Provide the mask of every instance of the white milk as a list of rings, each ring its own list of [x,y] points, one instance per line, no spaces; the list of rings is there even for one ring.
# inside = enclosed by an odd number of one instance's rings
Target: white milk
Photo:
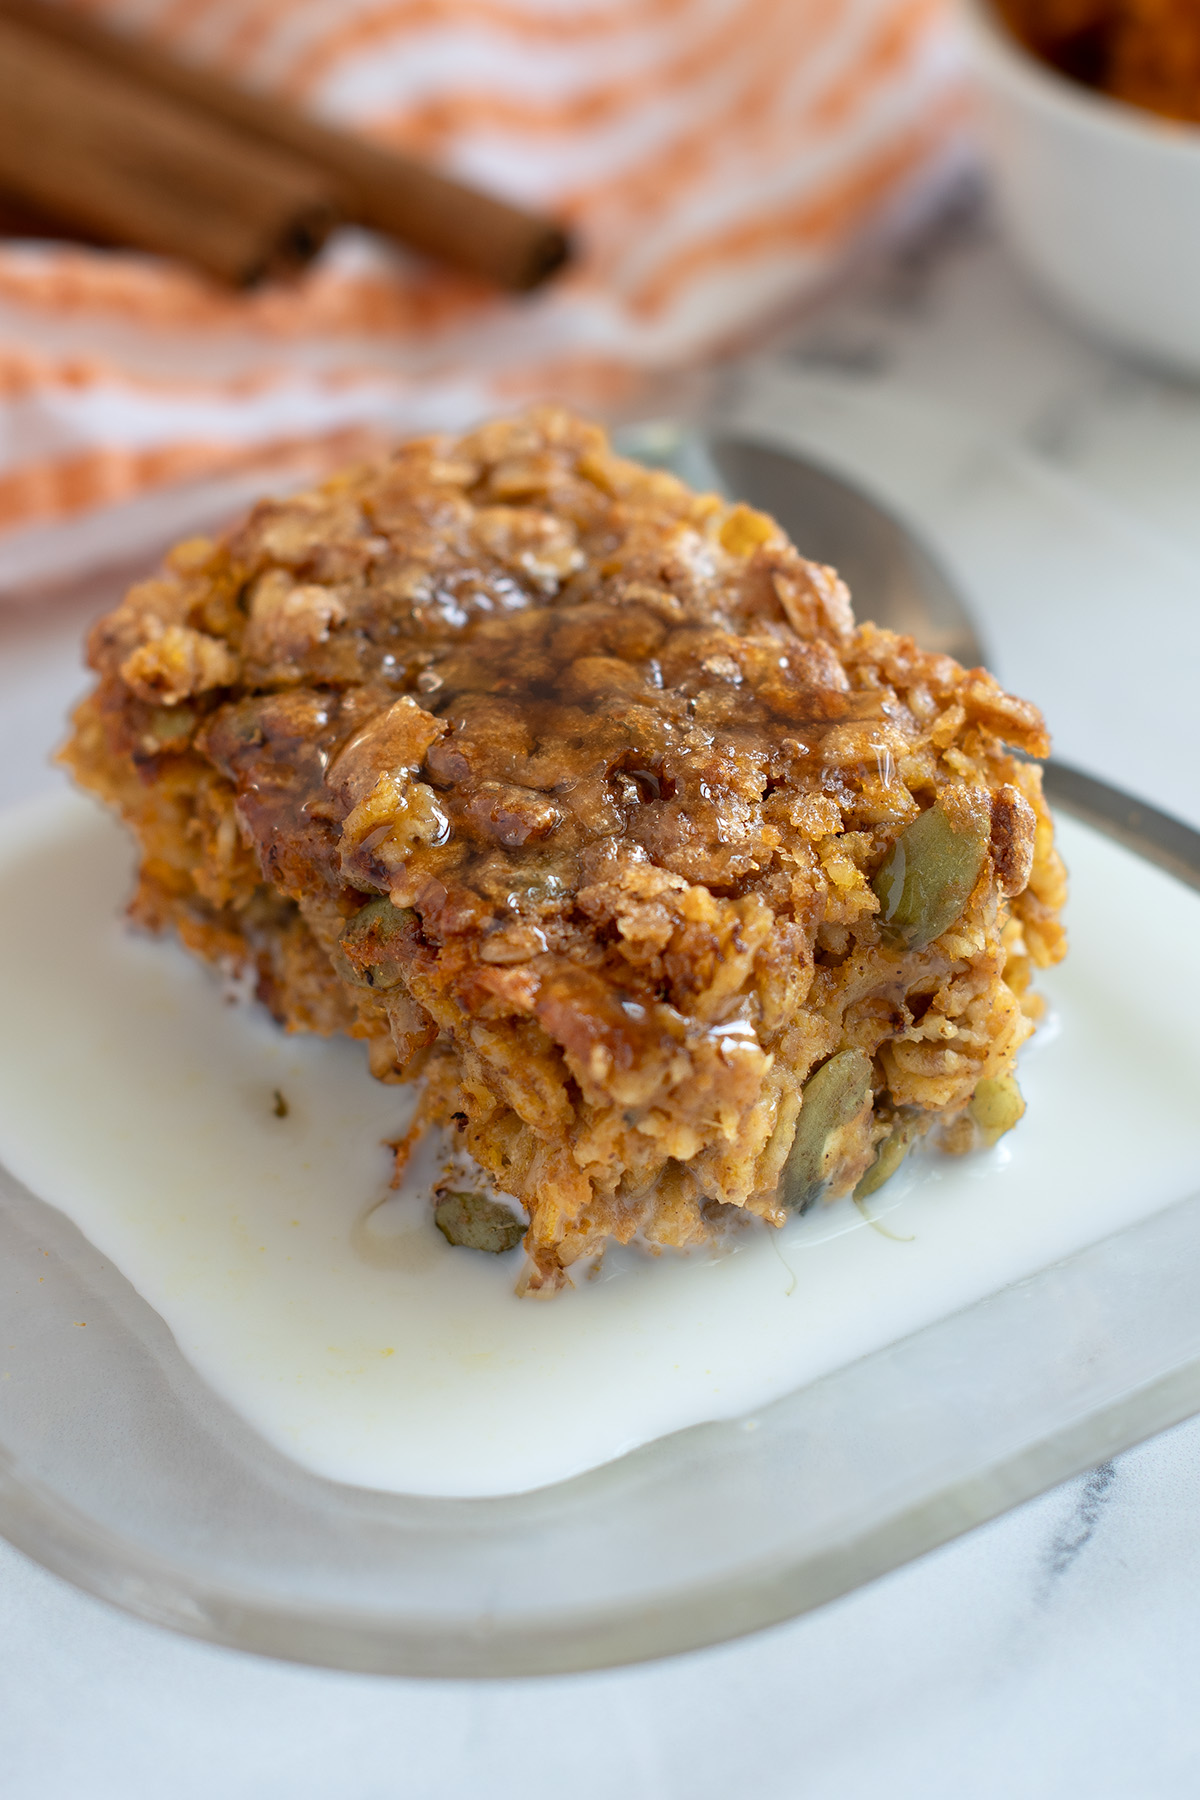
[[[1065,820],[1061,837],[1073,877],[1071,959],[1043,981],[1055,1013],[1021,1058],[1028,1115],[999,1149],[964,1160],[924,1157],[875,1198],[871,1208],[890,1235],[866,1225],[848,1200],[775,1232],[755,1228],[717,1258],[615,1254],[598,1277],[545,1303],[513,1297],[522,1253],[496,1258],[447,1246],[432,1224],[426,1196],[416,1189],[389,1196],[390,1157],[382,1141],[403,1131],[412,1097],[369,1078],[361,1046],[285,1036],[256,1007],[228,1004],[217,982],[173,943],[135,936],[121,921],[131,857],[121,830],[82,800],[68,797],[0,821],[0,1159],[35,1192],[67,1214],[164,1318],[186,1356],[217,1391],[279,1449],[326,1477],[399,1492],[470,1496],[522,1490],[564,1478],[686,1425],[751,1409],[1177,1199],[1200,1182],[1195,1011],[1200,989],[1200,899],[1096,834]]]

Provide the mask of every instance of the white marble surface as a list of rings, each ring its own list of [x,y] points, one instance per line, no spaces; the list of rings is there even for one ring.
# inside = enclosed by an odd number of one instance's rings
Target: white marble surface
[[[809,1618],[741,1643],[647,1668],[519,1684],[389,1682],[275,1665],[182,1640],[106,1610],[0,1544],[0,1800],[401,1800],[609,1800],[724,1800],[733,1794],[812,1800],[963,1800],[1194,1796],[1200,1781],[1200,1613],[1200,1423],[1188,1424]],[[1200,662],[1200,388],[1132,368],[1072,334],[1031,295],[973,208],[964,207],[909,252],[859,276],[777,349],[723,376],[725,406],[827,447],[923,522],[970,593],[1002,671],[1049,704],[1071,757],[1200,820],[1188,686]],[[90,600],[0,618],[0,803],[56,778],[44,766],[48,727],[80,685],[75,646]],[[1096,644],[1083,681],[1055,650],[1065,620],[1095,620]],[[1054,581],[1026,591],[1019,578],[1038,542],[1056,557]]]

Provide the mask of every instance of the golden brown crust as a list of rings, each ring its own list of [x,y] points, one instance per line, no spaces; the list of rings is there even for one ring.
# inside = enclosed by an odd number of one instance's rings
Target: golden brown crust
[[[377,1075],[426,1078],[429,1116],[457,1122],[480,1165],[529,1209],[534,1286],[616,1237],[679,1245],[705,1240],[734,1207],[780,1222],[779,1182],[810,1070],[848,1047],[871,1059],[875,1104],[840,1135],[834,1191],[857,1179],[901,1108],[918,1108],[970,1141],[966,1109],[979,1079],[1006,1075],[1035,1012],[1028,967],[1060,956],[1062,880],[1036,767],[1008,751],[1046,753],[1041,715],[977,671],[854,619],[835,573],[804,561],[770,519],[615,457],[600,430],[553,408],[450,440],[424,439],[291,500],[264,503],[222,545],[182,545],[166,578],[139,585],[91,637],[98,687],[80,709],[68,758],[80,779],[119,805],[143,845],[139,917],[176,926],[200,954],[254,963],[262,996],[290,1027],[364,1036]],[[886,926],[872,882],[896,840],[939,796],[948,827],[991,843],[960,913],[931,943],[907,948]]]

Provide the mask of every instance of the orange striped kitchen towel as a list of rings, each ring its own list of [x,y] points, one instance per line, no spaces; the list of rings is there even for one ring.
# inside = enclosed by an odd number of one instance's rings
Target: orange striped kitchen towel
[[[583,252],[566,277],[528,298],[497,296],[358,231],[342,231],[301,279],[246,294],[224,293],[184,269],[137,255],[34,242],[0,243],[0,568],[9,585],[51,570],[72,538],[61,522],[119,505],[131,519],[146,497],[275,462],[297,446],[371,427],[390,430],[462,425],[486,410],[546,392],[611,411],[645,376],[709,354],[813,288],[869,229],[926,194],[951,155],[961,95],[941,0],[63,0],[307,106],[330,120],[424,155],[460,175],[569,221]]]

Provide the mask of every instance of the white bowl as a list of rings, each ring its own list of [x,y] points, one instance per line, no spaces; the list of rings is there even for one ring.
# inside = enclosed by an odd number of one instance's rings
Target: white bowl
[[[1073,83],[1023,49],[999,20],[987,0],[963,0],[971,62],[981,91],[984,132],[1003,219],[1016,250],[1039,283],[1083,324],[1128,350],[1196,373],[1200,372],[1200,127],[1164,119]]]

